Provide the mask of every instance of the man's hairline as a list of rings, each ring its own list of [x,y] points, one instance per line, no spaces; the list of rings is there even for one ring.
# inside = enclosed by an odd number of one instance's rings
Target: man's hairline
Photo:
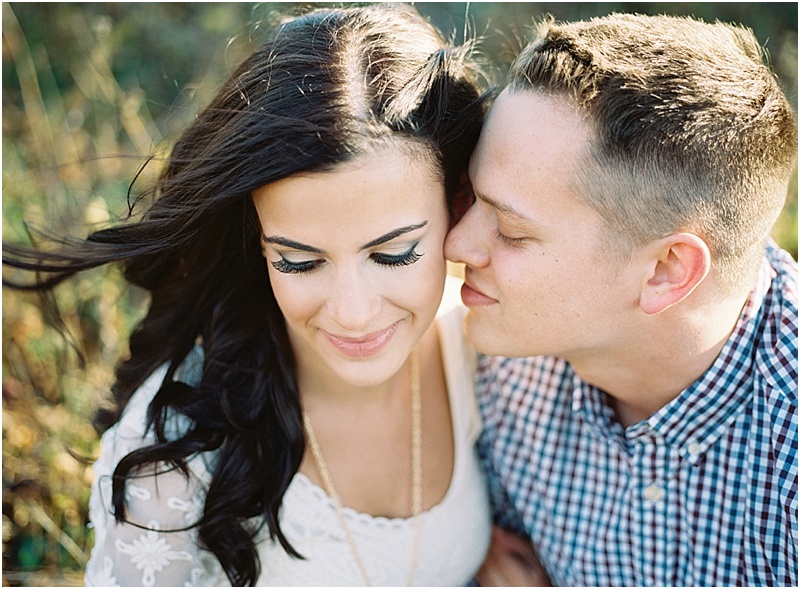
[[[572,110],[585,126],[588,136],[584,148],[578,152],[578,159],[572,163],[573,171],[569,182],[572,193],[578,201],[591,209],[601,219],[603,226],[603,240],[613,251],[613,256],[621,261],[635,249],[640,246],[630,241],[622,239],[618,236],[619,226],[610,222],[594,204],[592,199],[587,196],[587,192],[590,188],[584,174],[580,172],[590,166],[600,172],[616,174],[614,170],[600,170],[600,164],[595,154],[598,147],[599,136],[597,132],[596,122],[586,107],[581,105],[568,89],[548,89],[541,86],[534,86],[523,77],[517,77],[508,82],[498,94],[497,99],[504,93],[511,94],[527,94],[546,98],[557,101]]]

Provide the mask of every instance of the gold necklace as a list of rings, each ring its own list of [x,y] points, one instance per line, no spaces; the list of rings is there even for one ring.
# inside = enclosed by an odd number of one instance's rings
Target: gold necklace
[[[413,535],[412,546],[412,559],[411,568],[407,582],[407,586],[411,586],[416,572],[419,549],[420,530],[419,521],[419,515],[422,509],[422,454],[421,405],[419,364],[417,351],[415,348],[411,354],[412,443],[411,448],[412,474],[411,488],[412,498]],[[326,464],[323,457],[308,415],[306,411],[302,411],[303,422],[310,449],[323,483],[325,490],[332,500],[349,545],[366,586],[371,586],[364,565],[345,519],[340,498],[335,489]]]

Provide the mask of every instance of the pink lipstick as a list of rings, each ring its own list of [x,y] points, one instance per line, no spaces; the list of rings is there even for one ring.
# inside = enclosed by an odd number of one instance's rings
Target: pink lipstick
[[[382,330],[361,336],[355,337],[340,336],[324,331],[326,336],[336,349],[346,356],[355,357],[365,357],[375,355],[384,349],[388,344],[397,330],[399,321]]]

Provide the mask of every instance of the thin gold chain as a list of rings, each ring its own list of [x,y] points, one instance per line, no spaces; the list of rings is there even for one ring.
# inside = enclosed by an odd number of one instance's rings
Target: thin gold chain
[[[416,349],[411,353],[411,401],[412,417],[411,421],[412,435],[411,451],[412,473],[411,483],[413,530],[411,568],[406,586],[411,586],[416,573],[419,550],[420,532],[419,515],[422,509],[422,421],[419,360]],[[345,519],[340,498],[336,491],[326,464],[323,457],[308,415],[305,411],[302,411],[303,422],[310,449],[326,491],[333,501],[338,517],[360,572],[366,586],[371,586],[367,573],[354,540]]]

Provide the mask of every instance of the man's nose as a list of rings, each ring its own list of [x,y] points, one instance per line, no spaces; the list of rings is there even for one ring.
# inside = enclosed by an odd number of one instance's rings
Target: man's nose
[[[489,255],[486,240],[487,233],[485,226],[485,221],[476,202],[469,208],[461,219],[450,231],[446,239],[444,249],[446,258],[453,262],[459,262],[474,267],[483,267],[489,263]]]

